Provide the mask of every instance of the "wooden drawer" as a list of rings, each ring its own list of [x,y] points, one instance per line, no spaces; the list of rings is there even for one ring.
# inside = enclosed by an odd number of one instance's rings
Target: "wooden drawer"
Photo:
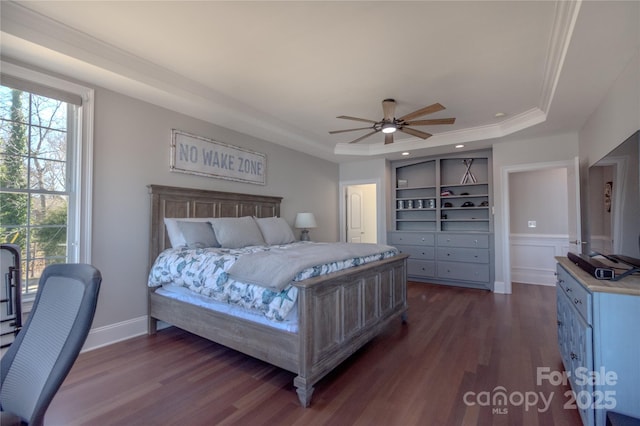
[[[409,246],[399,245],[395,247],[402,253],[409,254],[411,259],[426,260],[433,260],[435,257],[435,251],[434,247],[424,246]]]
[[[458,261],[476,263],[489,263],[489,249],[457,248],[451,248],[447,247],[445,248],[438,248],[437,253],[437,259],[447,261]]]
[[[431,261],[423,260],[418,260],[409,258],[407,261],[407,273],[409,276],[424,277],[435,277],[435,262]]]
[[[437,275],[439,278],[455,280],[482,282],[488,282],[490,274],[488,264],[477,264],[454,262],[449,262],[439,261],[437,264]]]
[[[489,235],[485,234],[438,234],[438,247],[457,247],[480,248],[489,248]]]
[[[581,285],[574,279],[569,276],[568,272],[561,267],[558,267],[558,285],[569,300],[570,304],[576,309],[587,323],[588,325],[592,325],[591,307],[592,301],[592,296],[585,287]]]
[[[435,242],[434,234],[430,233],[390,233],[390,244],[395,245],[397,244],[402,245],[421,245],[434,246]]]

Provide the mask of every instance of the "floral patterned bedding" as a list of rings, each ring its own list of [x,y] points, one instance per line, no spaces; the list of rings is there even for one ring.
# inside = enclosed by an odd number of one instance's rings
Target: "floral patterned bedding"
[[[165,250],[159,255],[151,269],[148,281],[148,287],[155,287],[170,283],[182,286],[200,295],[262,313],[267,319],[282,322],[294,306],[297,298],[298,290],[295,286],[289,285],[279,292],[258,285],[248,284],[234,280],[229,276],[228,271],[240,256],[246,253],[255,253],[270,250],[271,247],[294,250],[302,244],[315,244],[308,242],[297,242],[289,244],[276,246],[251,246],[238,249],[216,248],[188,248],[184,246]],[[343,260],[307,268],[297,273],[293,281],[301,281],[309,278],[326,274],[350,267],[391,257],[398,251],[390,246],[388,251],[365,257]]]

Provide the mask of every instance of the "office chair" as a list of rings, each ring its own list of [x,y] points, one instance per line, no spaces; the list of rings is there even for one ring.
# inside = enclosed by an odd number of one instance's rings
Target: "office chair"
[[[45,412],[75,361],[86,339],[94,317],[101,280],[101,273],[91,265],[83,264],[54,264],[46,267],[40,279],[38,291],[29,317],[0,362],[0,377],[1,381],[0,398],[0,425],[5,426],[12,424],[42,425]]]

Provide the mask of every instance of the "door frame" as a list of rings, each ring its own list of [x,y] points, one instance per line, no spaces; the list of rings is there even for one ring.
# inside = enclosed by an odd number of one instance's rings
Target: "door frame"
[[[510,236],[510,208],[509,185],[509,175],[512,173],[558,168],[574,169],[578,167],[576,178],[577,191],[576,210],[577,218],[578,238],[582,239],[581,230],[581,205],[579,189],[579,165],[575,158],[570,160],[536,163],[507,166],[502,167],[501,171],[502,193],[502,223],[503,245],[503,281],[498,289],[497,283],[494,284],[494,292],[508,294],[512,294],[510,247],[511,249]]]
[[[347,187],[354,185],[359,185],[374,184],[376,187],[376,204],[377,210],[376,225],[377,237],[378,243],[386,244],[386,206],[384,194],[382,191],[381,179],[377,178],[375,179],[368,179],[348,181],[341,181],[339,185],[339,237],[341,242],[347,242],[347,236],[346,228],[347,224],[346,217],[347,212],[346,207]]]

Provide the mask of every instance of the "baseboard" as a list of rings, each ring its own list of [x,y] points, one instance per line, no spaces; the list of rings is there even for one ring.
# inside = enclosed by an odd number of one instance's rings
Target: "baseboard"
[[[503,294],[508,294],[506,290],[506,286],[504,282],[502,281],[494,281],[494,287],[493,291],[494,293]]]
[[[85,352],[138,336],[146,334],[148,330],[148,326],[147,315],[118,323],[92,329],[89,334],[81,351]]]
[[[555,286],[556,281],[555,270],[550,270],[534,268],[520,267],[512,267],[511,276],[511,280],[512,282],[550,286]]]

